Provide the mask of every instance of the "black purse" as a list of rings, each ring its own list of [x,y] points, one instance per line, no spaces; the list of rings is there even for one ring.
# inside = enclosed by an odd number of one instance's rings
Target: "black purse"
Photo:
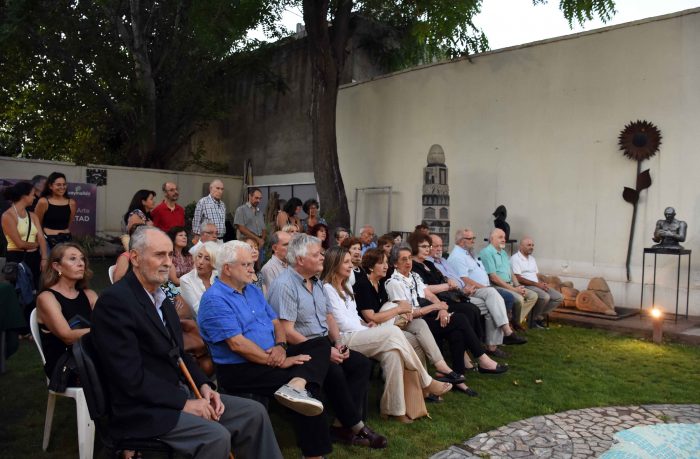
[[[68,348],[65,353],[59,357],[54,368],[49,381],[48,389],[57,392],[65,392],[68,387],[74,387],[80,385],[79,375],[76,362],[72,352],[72,348]]]

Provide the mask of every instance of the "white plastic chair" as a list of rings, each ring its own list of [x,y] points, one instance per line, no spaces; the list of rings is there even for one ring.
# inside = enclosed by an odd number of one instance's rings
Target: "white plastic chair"
[[[79,454],[80,459],[93,459],[95,428],[94,423],[91,419],[82,387],[68,387],[65,392],[56,392],[48,389],[48,397],[43,439],[42,450],[47,451],[50,438],[55,404],[57,395],[74,399],[76,403],[77,424],[78,432]],[[37,318],[37,310],[35,309],[31,312],[30,319],[30,327],[33,339],[41,357],[42,363],[46,364],[41,342],[41,335]],[[47,377],[47,386],[50,380]]]
[[[116,265],[110,265],[108,269],[108,274],[111,285],[112,284],[114,283],[114,272],[116,268]]]

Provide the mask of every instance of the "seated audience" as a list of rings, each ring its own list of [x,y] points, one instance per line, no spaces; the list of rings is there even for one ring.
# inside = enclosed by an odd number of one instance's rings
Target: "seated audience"
[[[72,240],[70,226],[74,219],[77,209],[77,203],[67,195],[67,183],[65,175],[59,172],[54,172],[49,175],[46,181],[44,189],[41,194],[42,199],[37,202],[34,210],[42,226],[47,242],[49,250],[61,242],[66,242]]]
[[[446,362],[425,320],[412,316],[413,308],[410,302],[401,300],[390,302],[384,284],[388,266],[388,259],[381,249],[369,249],[362,258],[362,268],[369,274],[358,279],[353,287],[353,291],[360,314],[366,323],[385,324],[387,326],[401,322],[403,326],[403,332],[409,342],[420,356],[424,355],[440,374],[436,380],[459,385],[461,389],[465,389],[463,376],[452,370]]]
[[[439,235],[431,235],[432,243],[431,256],[427,258],[444,276],[456,286],[458,290],[469,296],[470,301],[480,309],[481,313],[485,315],[485,338],[486,350],[489,355],[499,354],[498,344],[524,344],[527,340],[515,334],[509,324],[506,304],[503,297],[493,288],[487,287],[478,288],[473,285],[468,285],[453,268],[449,262],[442,257],[443,251],[443,241]],[[458,261],[460,256],[464,256],[458,250],[463,250],[458,244],[453,252],[454,259]],[[459,244],[464,242],[460,238],[463,233],[458,233],[457,240]],[[512,307],[512,296],[507,294],[508,297]],[[504,357],[501,350],[501,357]]]
[[[365,274],[361,267],[362,253],[363,253],[361,249],[362,244],[359,238],[351,237],[347,237],[343,242],[341,246],[346,249],[350,253],[353,266],[353,271],[348,280],[348,288],[351,290],[358,277],[366,275]]]
[[[322,337],[327,338],[332,344],[330,356],[331,363],[323,385],[324,391],[333,408],[337,418],[333,424],[332,433],[337,441],[377,448],[384,448],[387,444],[386,438],[378,434],[364,424],[362,415],[366,400],[369,383],[370,361],[360,353],[350,350],[340,342],[340,334],[336,323],[329,309],[327,297],[317,276],[323,270],[323,258],[320,241],[314,237],[301,233],[294,236],[289,244],[287,258],[289,266],[272,284],[269,294],[269,303],[275,310],[285,330],[287,341],[292,344],[299,344],[311,339]]]
[[[87,286],[92,274],[85,251],[79,245],[72,242],[64,242],[53,248],[42,276],[42,291],[37,298],[37,319],[41,333],[41,343],[46,361],[44,369],[48,378],[52,377],[56,363],[72,344],[85,334],[90,332],[90,317],[98,295]],[[75,385],[76,379],[68,380],[68,386]]]
[[[329,248],[328,229],[325,223],[318,223],[308,229],[307,233],[312,236],[317,237],[321,242],[324,253]]]
[[[229,393],[251,393],[266,396],[275,396],[280,403],[296,413],[293,423],[300,449],[305,457],[315,457],[330,453],[332,449],[327,420],[322,403],[318,399],[329,366],[330,344],[327,339],[320,338],[288,345],[285,332],[276,314],[265,300],[261,291],[251,283],[254,263],[250,246],[240,241],[231,241],[222,246],[217,257],[217,271],[221,274],[210,289],[202,296],[199,321],[204,339],[210,347],[217,369],[218,382]]]
[[[374,227],[370,225],[364,225],[361,229],[359,234],[359,238],[361,242],[361,253],[364,254],[368,249],[377,247],[377,243],[374,241],[375,233]]]
[[[299,215],[302,210],[302,203],[300,199],[292,196],[284,205],[282,209],[278,214],[276,218],[276,227],[284,231],[284,227],[291,224],[296,225],[298,232],[302,227]]]
[[[479,258],[480,258],[491,282],[498,290],[505,291],[514,296],[514,306],[513,321],[519,325],[525,320],[537,301],[537,294],[534,292],[525,288],[517,283],[517,280],[513,278],[509,257],[505,250],[506,240],[504,231],[500,229],[495,229],[491,232],[490,239],[490,244],[479,252]],[[520,314],[515,314],[518,309]]]
[[[377,248],[383,250],[385,254],[389,257],[393,248],[394,244],[394,237],[391,233],[387,233],[378,238],[377,243]]]
[[[302,207],[303,211],[309,216],[306,219],[302,220],[302,230],[310,234],[311,229],[318,224],[325,224],[327,229],[327,223],[324,218],[319,216],[319,204],[317,200],[312,198],[305,201]]]
[[[248,244],[251,249],[251,255],[254,263],[253,268],[252,280],[252,284],[259,288],[265,295],[266,291],[264,276],[259,268],[259,261],[260,253],[258,243],[258,239],[251,237],[244,237],[241,242]]]
[[[418,274],[423,283],[425,291],[435,295],[435,299],[447,303],[448,307],[448,313],[453,314],[452,321],[461,314],[466,320],[463,329],[464,342],[468,350],[479,363],[478,371],[484,373],[501,373],[507,371],[507,367],[499,365],[487,355],[481,343],[481,323],[480,310],[468,301],[468,297],[457,290],[457,284],[446,279],[433,263],[426,259],[431,249],[431,237],[418,233],[413,233],[409,238],[413,255],[412,266],[413,273]],[[465,363],[468,369],[472,368],[471,362],[466,362],[469,357],[465,356]],[[436,326],[430,329],[435,330]]]
[[[196,243],[189,249],[189,252],[193,257],[199,249],[203,243],[208,242],[206,241],[220,242],[220,239],[217,237],[218,231],[215,223],[209,220],[204,220],[201,224],[199,230],[198,239]]]
[[[412,265],[411,248],[401,247],[396,252],[396,258],[394,262],[395,270],[385,283],[387,294],[390,301],[408,301],[413,307],[411,315],[414,319],[423,318],[437,342],[447,338],[452,360],[452,367],[457,374],[464,374],[469,359],[466,355],[467,342],[474,339],[473,329],[471,335],[468,331],[469,326],[463,314],[449,314],[447,303],[441,301],[426,288],[419,275],[411,271]],[[477,392],[462,384],[454,386],[455,390],[470,396],[477,396]]]
[[[156,195],[156,191],[142,189],[136,192],[132,199],[127,211],[123,217],[124,230],[127,234],[134,224],[140,224],[153,225],[151,218],[150,213],[155,207],[155,203],[154,199]]]
[[[194,257],[194,269],[184,275],[180,279],[180,286],[181,294],[185,302],[191,306],[196,316],[198,312],[200,300],[203,294],[213,283],[218,274],[214,268],[216,261],[216,255],[220,244],[211,240],[201,244]]]
[[[344,240],[350,236],[350,234],[348,230],[342,227],[337,227],[335,230],[334,234],[336,245],[339,246],[342,244]]]
[[[549,287],[540,277],[536,261],[532,254],[534,250],[534,241],[530,237],[526,237],[521,240],[519,250],[510,258],[513,273],[519,283],[529,290],[537,294],[538,299],[532,311],[532,315],[533,321],[530,325],[531,328],[546,328],[545,316],[558,307],[563,301],[562,295],[557,291]]]
[[[179,287],[180,281],[180,277],[193,269],[194,265],[194,260],[192,255],[187,251],[185,249],[188,243],[188,237],[186,229],[182,226],[174,226],[167,232],[173,243],[173,261],[171,271],[169,277],[170,281]]]
[[[286,259],[287,253],[287,248],[291,239],[291,235],[289,233],[282,231],[275,231],[270,238],[271,247],[273,254],[261,269],[261,273],[265,289],[266,297],[272,283],[279,275],[283,271],[287,268],[287,263]]]
[[[137,230],[131,238],[131,257],[133,269],[122,281],[105,289],[98,300],[92,315],[93,325],[91,333],[103,371],[110,402],[109,433],[114,438],[157,438],[172,447],[175,451],[197,459],[226,458],[231,450],[238,457],[282,458],[269,418],[263,406],[255,401],[218,394],[213,385],[184,350],[182,330],[174,306],[159,287],[168,279],[171,259],[168,255],[173,249],[171,240],[158,228],[146,226]],[[180,360],[191,376],[192,386],[187,381],[174,359]],[[194,387],[201,393],[202,398],[195,398]]]
[[[26,209],[34,201],[34,190],[30,182],[19,182],[11,186],[5,187],[4,196],[13,205],[2,214],[2,229],[7,242],[6,262],[26,263],[32,273],[34,285],[39,285],[41,272],[47,266],[48,252],[45,238],[39,220],[34,213]]]
[[[448,383],[441,383],[432,379],[423,366],[418,356],[400,329],[394,325],[369,327],[360,320],[354,295],[348,288],[346,283],[353,268],[349,252],[344,247],[334,247],[327,252],[324,262],[324,269],[321,276],[329,300],[328,305],[340,331],[340,342],[351,349],[361,353],[367,357],[377,359],[381,364],[385,380],[384,390],[380,404],[380,413],[386,417],[391,416],[404,423],[413,422],[406,415],[406,405],[404,397],[404,369],[419,373],[421,387],[427,392],[439,396],[451,389],[452,385]]]

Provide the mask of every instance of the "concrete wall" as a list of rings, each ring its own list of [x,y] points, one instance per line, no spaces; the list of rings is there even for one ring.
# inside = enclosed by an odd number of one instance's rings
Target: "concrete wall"
[[[223,199],[229,209],[235,209],[240,203],[242,181],[241,177],[201,173],[95,165],[81,166],[63,162],[9,158],[1,157],[0,162],[0,174],[5,178],[31,179],[35,174],[48,175],[56,170],[65,174],[69,182],[86,183],[86,168],[98,168],[107,170],[107,186],[97,187],[96,229],[98,233],[121,233],[121,222],[135,192],[140,189],[150,189],[157,192],[156,202],[160,203],[163,199],[162,182],[169,181],[177,182],[180,193],[179,202],[183,207],[209,193],[208,185],[214,178],[223,179],[225,190]]]
[[[443,146],[450,175],[452,229],[468,225],[476,230],[480,240],[493,228],[491,214],[497,205],[506,204],[513,237],[534,236],[540,270],[574,278],[578,288],[584,288],[591,276],[603,276],[610,282],[618,305],[639,307],[642,249],[650,246],[654,225],[666,206],[675,206],[679,218],[689,222],[689,237],[684,245],[696,253],[691,280],[691,313],[700,315],[700,187],[697,182],[700,163],[695,133],[700,111],[700,9],[479,55],[468,59],[418,68],[342,88],[338,106],[338,140],[341,168],[349,199],[355,187],[389,185],[394,188],[392,229],[410,229],[421,220],[421,175],[429,148],[434,142]],[[632,283],[625,283],[625,258],[633,207],[620,197],[624,186],[635,186],[636,163],[622,156],[616,140],[626,123],[642,118],[656,124],[664,135],[660,153],[643,164],[654,178],[651,188],[641,194],[634,242]],[[667,307],[675,304],[676,258],[659,257],[657,302]],[[362,222],[382,219],[384,210],[366,211]],[[652,281],[647,258],[647,282]]]

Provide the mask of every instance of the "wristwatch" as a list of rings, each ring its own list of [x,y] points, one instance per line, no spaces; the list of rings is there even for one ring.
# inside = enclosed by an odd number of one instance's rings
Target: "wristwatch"
[[[275,346],[279,346],[283,348],[286,351],[288,348],[288,344],[285,342],[277,342],[276,341]]]

